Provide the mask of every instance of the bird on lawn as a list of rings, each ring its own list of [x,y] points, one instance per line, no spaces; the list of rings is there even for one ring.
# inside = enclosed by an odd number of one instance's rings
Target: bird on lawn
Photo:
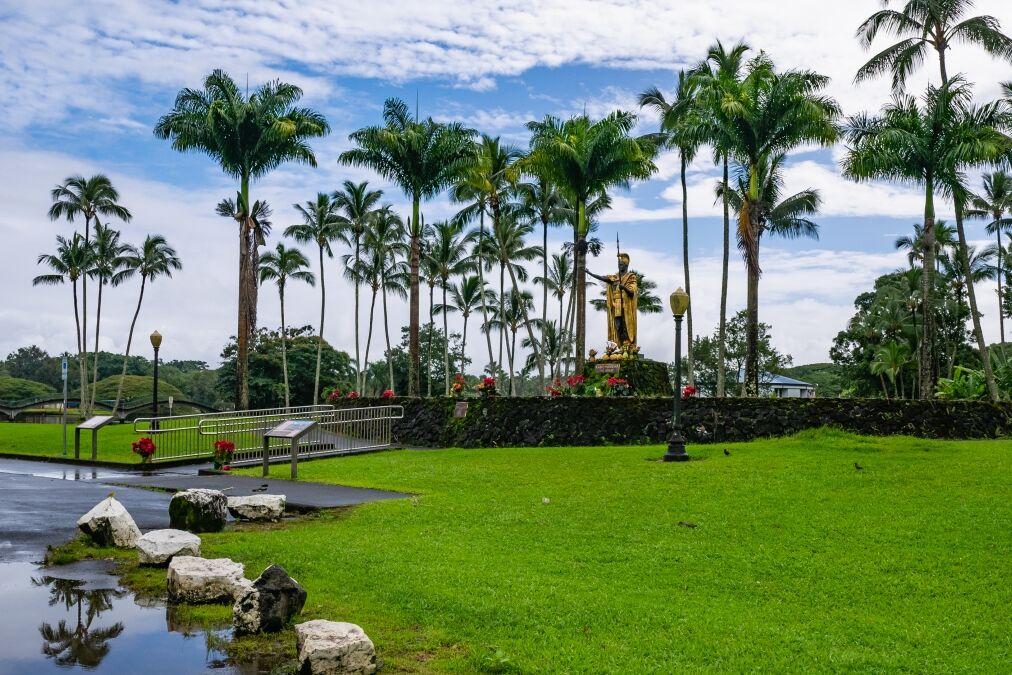
[[[692,529],[698,527],[698,524],[687,521],[681,521],[677,524],[680,526]]]
[[[855,462],[854,465],[854,466],[857,471],[861,471],[864,469],[863,468],[859,463]]]
[[[724,455],[726,456],[730,456],[731,454],[728,449],[724,448],[723,451]]]

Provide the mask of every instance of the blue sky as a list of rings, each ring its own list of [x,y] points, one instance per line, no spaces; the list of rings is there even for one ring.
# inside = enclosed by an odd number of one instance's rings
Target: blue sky
[[[234,326],[236,250],[232,228],[212,213],[215,203],[236,189],[206,156],[178,154],[150,132],[182,86],[198,87],[204,75],[216,66],[253,85],[276,76],[304,87],[304,103],[326,113],[334,132],[315,144],[319,168],[285,166],[255,186],[255,196],[271,201],[278,226],[294,222],[291,204],[336,188],[343,179],[370,180],[400,209],[405,196],[367,170],[342,167],[335,161],[352,129],[377,122],[384,98],[397,95],[436,119],[455,119],[525,147],[524,123],[529,119],[635,108],[635,95],[652,84],[670,92],[676,69],[694,64],[716,37],[730,43],[742,38],[768,52],[781,67],[810,67],[833,78],[829,90],[849,113],[878,108],[888,97],[887,81],[852,85],[853,73],[867,56],[852,37],[857,24],[881,4],[876,0],[841,3],[712,3],[582,2],[555,0],[530,6],[513,2],[434,3],[386,2],[367,7],[341,0],[293,2],[238,0],[226,2],[16,2],[0,0],[0,164],[3,168],[0,279],[8,291],[0,308],[0,357],[20,345],[35,342],[53,353],[74,347],[69,289],[31,287],[35,258],[72,226],[47,220],[48,190],[70,173],[109,173],[136,218],[122,228],[126,239],[139,242],[147,232],[162,232],[179,250],[186,268],[176,278],[153,285],[137,329],[166,333],[166,358],[203,358],[213,363]],[[820,241],[764,242],[761,319],[772,324],[776,344],[799,363],[826,360],[832,338],[850,318],[852,299],[878,275],[904,264],[891,242],[919,217],[922,205],[916,188],[884,184],[853,184],[838,176],[840,149],[802,149],[792,157],[786,172],[787,189],[820,188],[824,199]],[[612,247],[617,230],[637,269],[657,281],[663,294],[682,284],[679,231],[681,199],[675,154],[665,154],[653,179],[614,194],[614,209],[603,218],[599,236]],[[716,326],[720,275],[720,217],[712,198],[716,171],[704,149],[688,171],[695,333],[710,333]],[[1012,68],[992,61],[973,48],[954,46],[949,70],[966,72],[983,100],[997,95],[997,81],[1012,77]],[[332,294],[327,338],[346,350],[353,347],[350,288],[338,277],[335,263],[327,271]],[[123,349],[136,289],[129,285],[109,293],[102,348]],[[652,317],[641,322],[643,350],[653,358],[671,359],[669,318]],[[319,298],[308,288],[289,293],[291,323],[315,322]],[[732,251],[731,311],[744,305],[744,280],[737,252]],[[980,0],[976,12],[994,14],[1012,31],[1012,10],[1006,2]],[[992,289],[979,289],[989,338],[997,337]],[[262,325],[277,324],[277,297],[266,289],[260,302]],[[451,215],[455,207],[442,197],[424,206],[428,221]],[[919,92],[937,68],[931,59],[910,86]],[[588,343],[603,342],[604,323],[591,315]],[[642,113],[637,130],[655,130],[656,119]],[[590,268],[608,272],[614,260],[606,254]],[[407,307],[396,305],[391,320],[403,322]],[[970,239],[982,239],[983,225],[971,224]],[[553,249],[565,235],[560,229],[552,233]]]

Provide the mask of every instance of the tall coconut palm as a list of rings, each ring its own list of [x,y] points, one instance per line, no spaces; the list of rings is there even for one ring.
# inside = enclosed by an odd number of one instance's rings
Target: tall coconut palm
[[[766,227],[763,221],[772,206],[764,192],[773,179],[783,156],[799,146],[813,144],[829,146],[838,138],[835,122],[839,114],[839,106],[834,100],[820,93],[828,83],[828,78],[812,71],[792,69],[778,74],[772,61],[763,53],[748,62],[745,75],[739,86],[724,94],[730,100],[722,103],[727,119],[712,117],[703,127],[709,126],[741,170],[740,185],[747,186],[737,221],[737,239],[747,270],[746,348],[744,387],[746,395],[758,396],[758,287],[761,270],[759,263],[759,241]],[[720,193],[729,195],[735,190],[729,189]]]
[[[450,378],[448,319],[446,309],[448,307],[447,298],[451,278],[463,275],[473,267],[470,253],[475,236],[474,232],[465,232],[463,223],[458,220],[436,223],[433,227],[433,235],[427,255],[440,288],[442,296],[441,304],[433,308],[435,313],[442,313],[444,344],[444,396],[449,396]]]
[[[410,238],[409,270],[410,278],[409,325],[409,395],[417,395],[419,391],[419,285],[420,245],[422,233],[420,206],[423,199],[433,198],[455,182],[474,161],[472,139],[474,132],[458,123],[438,123],[429,118],[422,121],[412,118],[407,105],[401,100],[392,98],[385,101],[383,113],[384,125],[361,128],[348,136],[356,147],[341,154],[340,161],[346,164],[369,167],[385,178],[397,184],[412,200],[412,215],[408,226]]]
[[[657,87],[653,87],[640,94],[639,101],[641,107],[653,109],[660,115],[659,143],[664,147],[677,149],[679,156],[682,199],[682,250],[684,281],[684,290],[691,296],[689,249],[689,230],[687,200],[686,167],[694,159],[701,141],[693,132],[695,128],[694,119],[699,116],[695,109],[700,78],[692,76],[684,70],[679,70],[676,87],[670,102]],[[694,385],[693,350],[693,309],[690,303],[687,312],[687,350],[686,369],[688,385]]]
[[[922,279],[923,324],[919,370],[919,395],[923,399],[933,398],[936,378],[934,308],[935,246],[935,195],[938,190],[952,190],[959,180],[958,173],[968,167],[982,165],[981,157],[993,158],[996,150],[1004,141],[993,127],[978,124],[959,110],[969,103],[970,90],[960,78],[953,78],[940,87],[929,86],[920,104],[910,96],[897,96],[874,117],[864,114],[849,118],[845,131],[849,149],[843,163],[845,175],[857,180],[880,178],[916,182],[923,187],[925,194]],[[957,204],[957,230],[961,230],[962,204]]]
[[[265,243],[255,218],[256,204],[250,197],[250,185],[284,163],[295,162],[316,167],[316,157],[308,143],[309,139],[326,135],[331,130],[323,115],[311,109],[296,106],[303,91],[294,85],[277,81],[269,82],[245,93],[224,70],[217,69],[205,78],[202,89],[183,89],[177,94],[172,111],[160,118],[153,130],[157,138],[171,139],[173,149],[182,152],[201,152],[215,160],[226,174],[239,181],[238,197],[235,204],[240,228],[240,251],[236,383],[236,405],[240,410],[248,409],[248,349],[256,314],[256,265],[250,249]]]
[[[898,383],[903,384],[900,375],[903,369],[910,360],[910,351],[907,344],[891,340],[884,343],[877,348],[871,366],[871,373],[879,375],[882,380],[883,391],[885,398],[889,398],[889,392],[885,384],[883,375],[888,377],[894,388],[894,397],[901,397]]]
[[[121,375],[112,409],[115,413],[121,399],[124,381],[126,376],[133,336],[144,296],[146,285],[160,277],[171,278],[172,272],[182,270],[182,264],[174,248],[169,245],[162,235],[148,235],[139,249],[134,247],[124,256],[125,266],[122,275],[123,279],[129,279],[139,275],[141,282],[137,305],[130,326]]]
[[[868,49],[880,34],[889,34],[901,39],[874,56],[858,70],[855,81],[859,82],[887,72],[891,74],[894,93],[902,91],[908,76],[922,64],[931,49],[937,53],[942,84],[948,81],[945,53],[955,43],[964,43],[977,46],[996,58],[1012,62],[1012,40],[1002,33],[998,19],[986,15],[963,18],[973,5],[973,0],[908,0],[900,10],[885,8],[874,13],[858,27],[856,36],[863,47]]]
[[[898,236],[894,243],[894,249],[907,251],[907,260],[912,269],[919,263],[923,265],[924,230],[920,223],[914,223],[913,228],[913,234]],[[936,220],[934,228],[934,257],[936,261],[935,269],[937,273],[940,269],[940,260],[947,250],[955,247],[957,240],[955,229],[944,220]]]
[[[522,152],[514,146],[501,143],[500,138],[483,134],[474,143],[474,163],[459,176],[451,190],[451,197],[455,202],[468,204],[455,217],[468,224],[477,218],[479,225],[475,246],[474,258],[479,279],[483,285],[485,265],[480,264],[487,252],[486,241],[485,215],[490,216],[492,231],[505,214],[512,214],[517,206],[510,201],[517,190],[518,171],[515,164],[522,156]],[[490,332],[485,332],[490,364],[495,361],[493,352]],[[483,324],[488,322],[488,305],[482,295]]]
[[[362,239],[372,216],[383,194],[382,190],[369,190],[367,181],[356,183],[346,179],[341,189],[334,192],[332,196],[341,214],[347,220],[347,226],[341,229],[339,239],[354,250],[353,258],[354,268],[360,267],[361,261],[361,249]],[[356,389],[360,391],[364,388],[360,356],[360,279],[353,274],[351,280],[354,286]],[[346,265],[346,269],[352,269],[351,266]]]
[[[370,258],[375,281],[374,302],[376,291],[382,294],[382,300],[386,340],[389,381],[389,388],[393,390],[394,382],[388,314],[388,295],[392,294],[399,297],[407,297],[407,290],[410,280],[403,259],[410,254],[410,247],[405,241],[407,234],[402,219],[386,204],[373,215],[363,241],[363,249]],[[369,344],[367,340],[367,358]]]
[[[734,126],[731,121],[735,110],[734,103],[745,65],[745,56],[751,47],[740,41],[728,49],[718,40],[708,51],[707,56],[693,71],[693,76],[698,82],[695,111],[698,116],[696,127],[697,140],[711,145],[714,150],[714,161],[722,165],[723,172],[721,185],[725,191],[729,191],[729,163],[730,151],[736,141]],[[730,249],[730,210],[728,201],[723,200],[723,236],[720,311],[718,327],[718,363],[725,363],[726,345],[727,303]],[[716,394],[719,398],[725,395],[725,369],[717,368]]]
[[[1004,250],[1001,244],[1003,232],[1012,234],[1012,217],[1005,216],[1012,213],[1012,177],[1004,171],[996,171],[983,176],[984,192],[970,196],[970,206],[965,215],[969,217],[990,219],[986,226],[987,233],[996,237],[996,246],[994,250],[997,262],[996,266],[997,290],[999,309],[1000,341],[1005,345],[1005,334],[1004,313],[1001,309],[1002,288],[1004,272]]]
[[[656,153],[656,145],[648,138],[631,136],[635,115],[622,111],[617,111],[600,120],[592,121],[586,114],[564,121],[549,115],[542,122],[531,121],[526,126],[531,132],[531,152],[523,162],[525,170],[551,181],[572,200],[576,211],[574,239],[576,327],[576,370],[582,372],[585,361],[586,316],[586,258],[589,223],[587,216],[587,204],[614,186],[627,186],[632,180],[649,178],[656,169],[653,159]]]
[[[33,280],[33,286],[69,283],[72,289],[78,360],[81,382],[81,406],[80,411],[83,417],[87,417],[86,405],[87,393],[86,358],[84,352],[84,338],[78,299],[78,282],[83,280],[92,265],[93,252],[91,244],[86,244],[83,236],[77,233],[70,238],[56,237],[57,245],[55,253],[38,255],[37,264],[48,266],[52,273],[36,276]]]
[[[129,223],[132,217],[129,210],[118,203],[119,194],[108,177],[102,174],[96,174],[88,178],[81,175],[72,175],[51,190],[52,203],[48,212],[50,219],[54,221],[63,218],[73,223],[78,216],[84,219],[83,245],[88,248],[91,243],[91,233],[92,221],[98,226],[100,217],[117,218]],[[87,342],[87,318],[88,314],[87,291],[87,275],[81,279],[81,315],[80,319],[82,326],[81,353],[85,361],[80,364],[82,374],[81,387],[81,412],[86,416],[90,413],[87,396],[86,359],[88,351]]]
[[[268,251],[260,258],[258,275],[261,284],[274,280],[278,289],[280,304],[282,360],[286,410],[291,407],[289,380],[287,362],[287,335],[285,315],[285,289],[289,280],[301,281],[315,287],[315,277],[309,269],[310,263],[302,251],[296,248],[286,248],[283,243],[278,243],[274,251]]]
[[[104,287],[108,285],[118,286],[123,280],[126,261],[124,257],[130,250],[130,246],[120,241],[121,233],[101,224],[96,218],[95,231],[95,238],[92,244],[92,265],[88,275],[94,278],[98,283],[98,288],[95,318],[95,352],[93,361],[92,384],[89,409],[93,409],[95,402],[95,392],[98,379],[98,365],[100,330]]]
[[[507,336],[506,352],[509,366],[509,384],[508,391],[510,396],[515,395],[515,362],[517,335],[519,328],[526,320],[533,308],[533,296],[529,291],[512,289],[507,294],[496,299],[497,310],[484,329],[489,330],[494,329]]]
[[[547,279],[549,275],[548,264],[548,230],[550,226],[561,226],[567,224],[569,213],[564,196],[560,193],[557,187],[540,176],[536,176],[533,182],[520,183],[517,187],[520,200],[519,215],[533,223],[540,223],[542,227],[542,274],[541,278]],[[544,361],[547,355],[542,353],[542,349],[536,349],[535,355],[535,363],[539,364],[539,388],[542,392],[545,388],[544,375]],[[543,285],[541,326],[544,331],[548,324],[548,297],[549,289],[547,285]],[[536,346],[532,344],[531,348],[535,350]]]
[[[436,307],[436,311],[443,314],[445,319],[446,313],[459,312],[463,320],[462,336],[460,357],[460,370],[462,374],[465,360],[469,316],[484,305],[486,306],[492,302],[494,296],[491,291],[484,287],[483,281],[477,276],[471,276],[464,274],[459,283],[449,285],[449,303],[444,297],[444,303]]]
[[[564,252],[560,254],[552,254],[552,262],[547,277],[538,277],[534,279],[535,284],[540,284],[558,300],[559,310],[559,316],[557,324],[557,332],[553,337],[555,346],[567,352],[570,347],[568,340],[572,337],[568,329],[569,324],[565,306],[565,297],[567,292],[573,289],[574,280],[571,257]],[[562,363],[562,351],[554,354],[554,363]]]
[[[299,213],[303,222],[287,226],[284,235],[302,243],[315,243],[318,249],[319,259],[319,277],[321,293],[320,316],[314,384],[313,405],[319,402],[319,390],[326,303],[326,293],[324,259],[325,253],[328,258],[334,257],[331,242],[338,238],[347,221],[338,213],[338,205],[328,194],[319,192],[315,201],[309,200],[302,204],[293,204],[293,208]]]

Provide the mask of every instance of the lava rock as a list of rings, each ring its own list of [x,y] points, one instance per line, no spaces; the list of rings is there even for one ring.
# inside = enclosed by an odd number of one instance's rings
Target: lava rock
[[[161,529],[146,533],[137,540],[138,558],[140,565],[155,565],[162,566],[167,565],[172,558],[178,555],[199,556],[200,552],[201,541],[199,537],[191,533],[175,529]]]
[[[169,600],[173,602],[182,602],[194,604],[224,602],[231,601],[244,594],[252,583],[244,578],[244,566],[227,558],[211,559],[189,556],[176,556],[170,561],[167,574],[167,588]]]
[[[226,512],[227,502],[225,495],[221,491],[197,488],[177,492],[172,498],[169,505],[170,527],[196,533],[205,532],[218,532],[224,528],[227,516]]]
[[[78,528],[87,535],[97,544],[101,546],[114,546],[122,548],[133,548],[141,536],[141,532],[132,517],[122,504],[111,495],[100,502],[77,521]]]
[[[285,511],[286,495],[252,495],[250,496],[227,497],[227,507],[230,514],[237,519],[256,521],[279,521]]]
[[[293,617],[301,611],[306,601],[307,593],[299,583],[290,577],[284,569],[277,565],[272,565],[263,572],[242,595],[238,597],[233,607],[233,623],[237,634],[250,634],[264,632],[277,632],[283,629]]]
[[[370,675],[377,671],[376,655],[373,643],[359,626],[350,623],[321,620],[313,620],[295,626],[299,672],[304,675]]]

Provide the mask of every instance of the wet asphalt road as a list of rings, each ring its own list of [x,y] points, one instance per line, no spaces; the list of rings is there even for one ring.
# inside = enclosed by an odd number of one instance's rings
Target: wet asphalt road
[[[35,561],[42,559],[47,545],[61,543],[77,536],[76,520],[113,491],[131,514],[142,531],[167,527],[170,494],[134,488],[112,487],[100,481],[101,475],[85,469],[58,470],[51,465],[40,467],[39,463],[5,460],[0,463],[0,562]],[[33,471],[45,475],[31,475]]]

